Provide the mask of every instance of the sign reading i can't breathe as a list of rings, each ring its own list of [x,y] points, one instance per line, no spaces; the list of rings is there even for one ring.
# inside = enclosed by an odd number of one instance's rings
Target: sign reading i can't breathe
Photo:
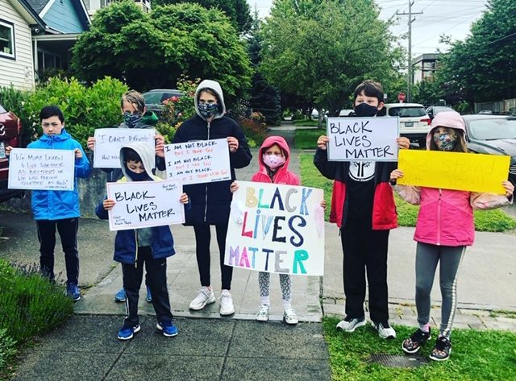
[[[399,117],[354,117],[336,118],[327,119],[327,136],[329,137],[328,148],[328,160],[333,161],[397,161],[398,151],[396,140],[399,135]]]
[[[239,188],[233,195],[227,234],[224,265],[272,273],[315,276],[323,276],[324,268],[324,210],[320,205],[323,198],[323,190],[308,187],[238,181]]]

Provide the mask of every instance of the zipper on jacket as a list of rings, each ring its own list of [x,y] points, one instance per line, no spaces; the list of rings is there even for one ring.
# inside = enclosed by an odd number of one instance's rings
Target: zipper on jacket
[[[138,259],[139,249],[138,238],[137,231],[135,228],[134,232],[135,236],[135,242],[136,246],[135,251],[135,268],[137,268]]]
[[[204,217],[204,221],[206,224],[207,214],[207,208],[208,190],[208,183],[206,183],[205,188],[205,206]],[[210,137],[210,122],[208,122],[207,125],[207,131],[208,133],[207,138],[209,141]]]
[[[437,243],[438,247],[440,245],[441,233],[441,205],[442,195],[442,191],[443,190],[439,189],[438,207],[437,212],[438,216],[437,217]]]

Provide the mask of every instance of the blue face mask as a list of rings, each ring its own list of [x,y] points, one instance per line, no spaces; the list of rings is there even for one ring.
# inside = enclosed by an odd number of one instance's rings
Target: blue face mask
[[[205,103],[203,104],[198,104],[198,110],[201,115],[205,118],[209,118],[215,115],[218,111],[218,105],[217,103],[213,103],[209,104],[210,103]]]
[[[128,177],[133,181],[141,181],[148,180],[149,177],[148,176],[146,172],[138,173],[132,171],[126,167],[125,170]]]
[[[371,117],[375,116],[378,112],[377,106],[373,106],[365,103],[365,102],[355,106],[355,113],[357,117]]]
[[[142,117],[141,114],[137,113],[138,114],[132,114],[129,112],[124,112],[123,118],[124,116],[124,121],[128,128],[134,128],[139,121],[140,121]]]

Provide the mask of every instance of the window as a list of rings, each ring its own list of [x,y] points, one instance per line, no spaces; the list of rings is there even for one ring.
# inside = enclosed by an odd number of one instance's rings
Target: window
[[[0,57],[6,57],[14,59],[15,58],[14,43],[14,25],[6,21],[0,20]]]

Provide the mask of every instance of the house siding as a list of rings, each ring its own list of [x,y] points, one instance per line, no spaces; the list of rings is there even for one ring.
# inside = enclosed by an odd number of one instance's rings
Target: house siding
[[[8,0],[0,0],[0,19],[7,21],[14,24],[14,43],[15,59],[8,58],[0,56],[0,86],[8,87],[12,85],[14,88],[22,90],[29,90],[34,88],[35,80],[34,75],[33,60],[31,30],[27,22],[21,17]]]
[[[55,0],[49,10],[43,16],[44,22],[50,27],[64,33],[81,33],[85,31],[85,27],[77,15],[77,11],[74,7],[71,0]]]

